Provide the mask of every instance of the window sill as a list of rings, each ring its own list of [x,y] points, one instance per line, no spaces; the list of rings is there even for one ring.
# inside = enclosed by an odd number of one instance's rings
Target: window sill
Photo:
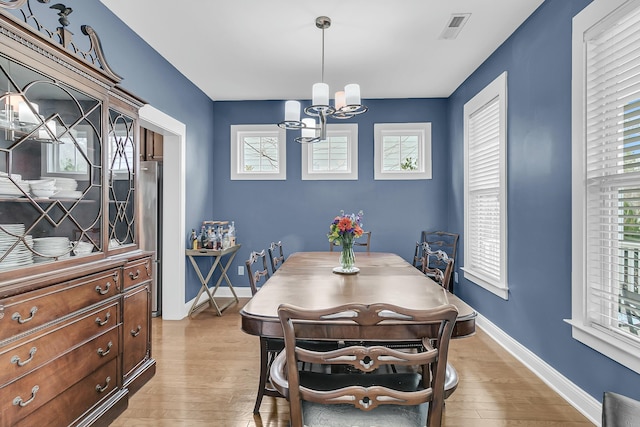
[[[596,328],[586,325],[579,319],[566,319],[564,320],[572,326],[572,337],[580,342],[639,374],[640,372],[640,346],[629,343],[622,339],[618,339]]]
[[[490,292],[504,299],[504,300],[508,300],[508,286],[503,287],[497,286],[491,283],[484,279],[479,275],[475,274],[472,270],[462,267],[461,270],[463,270],[465,279],[466,279],[481,287]]]

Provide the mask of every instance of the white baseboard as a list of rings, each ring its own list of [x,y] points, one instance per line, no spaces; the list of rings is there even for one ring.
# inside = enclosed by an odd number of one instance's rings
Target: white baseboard
[[[475,323],[494,340],[523,364],[564,399],[597,426],[600,426],[602,407],[601,403],[572,382],[532,352],[511,337],[479,313]]]
[[[251,298],[251,289],[248,287],[234,287],[235,292],[238,298]],[[221,286],[216,293],[215,298],[230,298],[233,296],[231,290],[227,287],[223,287]],[[194,302],[196,298],[194,298],[184,304],[184,312],[183,318],[186,317]],[[205,302],[208,298],[205,292],[199,297],[198,305]]]

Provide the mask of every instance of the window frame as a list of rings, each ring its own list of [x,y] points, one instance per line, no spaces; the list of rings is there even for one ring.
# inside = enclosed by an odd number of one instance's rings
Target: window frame
[[[585,136],[586,132],[585,107],[586,98],[585,84],[587,68],[585,50],[585,37],[589,29],[612,18],[619,12],[624,12],[625,4],[632,4],[624,0],[595,0],[573,18],[572,53],[572,243],[572,310],[571,319],[564,320],[572,326],[573,338],[634,371],[640,374],[640,357],[638,357],[640,346],[623,336],[592,323],[587,312],[588,303],[587,299],[586,262],[587,250],[586,220],[587,210],[586,167],[586,155]]]
[[[375,164],[374,177],[375,180],[425,180],[432,179],[431,130],[431,122],[418,122],[416,123],[378,123],[374,124],[374,166]],[[384,163],[383,147],[384,137],[389,136],[414,136],[418,138],[418,152],[417,157],[418,165],[418,169],[414,171],[410,170],[385,171],[383,167]]]
[[[41,176],[46,177],[70,177],[77,180],[89,180],[89,172],[93,166],[91,162],[87,161],[87,171],[68,171],[58,170],[56,165],[54,170],[50,170],[49,167],[59,162],[59,153],[61,148],[68,144],[73,144],[78,153],[78,157],[84,159],[78,147],[73,143],[72,138],[69,134],[73,134],[73,138],[78,139],[77,133],[81,132],[86,140],[86,144],[84,156],[91,160],[94,149],[94,134],[92,126],[79,124],[69,130],[66,135],[57,138],[65,144],[42,144],[41,153]]]
[[[465,266],[461,268],[466,279],[508,301],[509,290],[508,281],[508,245],[507,226],[508,222],[507,185],[507,73],[506,70],[465,104],[463,113],[464,119],[464,236]],[[472,221],[470,209],[469,160],[469,121],[472,115],[482,109],[498,97],[499,143],[499,183],[498,187],[499,195],[500,222],[499,277],[493,277],[484,272],[473,268],[471,263],[473,246],[471,242],[470,224]],[[477,255],[482,257],[482,253]]]
[[[246,124],[242,125],[230,125],[230,180],[286,180],[286,131],[273,124],[263,125]],[[243,151],[241,146],[243,138],[248,135],[266,137],[275,137],[278,142],[278,167],[276,171],[268,171],[258,172],[245,170],[242,155]]]
[[[318,143],[302,143],[301,164],[302,180],[358,180],[358,124],[353,123],[349,124],[327,124],[327,137],[346,135],[348,140],[347,155],[347,171],[315,171],[312,169],[313,161],[313,146]]]

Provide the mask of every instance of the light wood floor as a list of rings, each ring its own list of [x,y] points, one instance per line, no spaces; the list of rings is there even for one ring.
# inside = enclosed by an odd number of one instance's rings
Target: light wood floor
[[[130,399],[128,409],[112,423],[112,427],[149,426],[178,426],[263,427],[288,426],[288,406],[284,399],[264,397],[259,418],[252,414],[257,386],[259,358],[258,352],[259,338],[242,333],[238,311],[247,300],[241,300],[240,305],[229,307],[220,318],[209,308],[191,318],[178,321],[164,321],[160,318],[153,319],[153,356],[157,362],[157,374]],[[446,402],[444,422],[445,427],[557,426],[568,427],[592,427],[591,423],[479,329],[475,336],[452,341],[449,359],[459,372],[460,386]]]

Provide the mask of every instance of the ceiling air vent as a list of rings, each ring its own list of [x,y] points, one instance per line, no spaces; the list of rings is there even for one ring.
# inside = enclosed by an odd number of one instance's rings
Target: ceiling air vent
[[[455,14],[452,14],[446,26],[441,34],[439,38],[449,40],[455,39],[469,18],[471,14],[469,13],[459,13]]]

